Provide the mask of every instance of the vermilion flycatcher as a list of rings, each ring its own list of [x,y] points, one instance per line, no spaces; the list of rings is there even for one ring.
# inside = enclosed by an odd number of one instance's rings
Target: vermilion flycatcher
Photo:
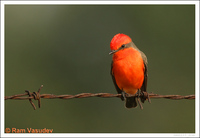
[[[130,37],[124,34],[119,33],[114,36],[111,41],[110,46],[111,52],[108,54],[113,54],[111,69],[111,73],[114,84],[116,89],[118,93],[122,95],[121,99],[126,101],[125,107],[129,108],[133,108],[137,106],[137,104],[136,97],[128,97],[131,96],[132,95],[133,96],[138,92],[139,95],[139,90],[141,90],[141,93],[146,92],[147,86],[147,76],[148,78],[147,69],[147,58],[145,54],[137,48],[135,44],[132,41]],[[143,103],[146,99],[141,99]],[[129,96],[126,96],[128,94]]]

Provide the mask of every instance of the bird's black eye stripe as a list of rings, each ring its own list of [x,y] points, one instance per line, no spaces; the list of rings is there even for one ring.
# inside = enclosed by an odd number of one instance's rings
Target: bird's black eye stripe
[[[125,48],[125,44],[124,43],[121,47],[121,48]]]

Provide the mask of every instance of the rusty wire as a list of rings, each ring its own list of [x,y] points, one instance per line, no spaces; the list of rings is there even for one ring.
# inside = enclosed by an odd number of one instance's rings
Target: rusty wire
[[[102,93],[82,93],[75,95],[63,95],[45,94],[40,94],[41,89],[43,86],[42,84],[41,86],[37,92],[35,92],[31,93],[30,91],[26,90],[24,91],[27,92],[23,94],[19,94],[10,96],[6,96],[5,95],[4,100],[12,99],[23,100],[27,100],[27,98],[35,110],[36,108],[33,102],[32,103],[32,99],[37,100],[38,100],[38,105],[40,109],[41,105],[41,98],[48,99],[67,99],[80,98],[95,97],[110,98],[114,97],[121,98],[122,95],[120,94]],[[187,99],[195,99],[195,95],[189,95],[185,96],[177,95],[161,95],[150,93],[144,92],[144,94],[138,96],[137,94],[131,97],[142,97],[146,99],[151,98],[163,98],[176,100]],[[22,97],[25,96],[27,95],[30,97]]]

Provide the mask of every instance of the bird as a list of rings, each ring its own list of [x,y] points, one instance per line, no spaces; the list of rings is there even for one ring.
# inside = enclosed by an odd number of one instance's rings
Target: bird
[[[119,94],[121,94],[121,100],[124,101],[125,99],[125,107],[128,108],[133,108],[137,107],[137,99],[139,103],[141,108],[143,108],[136,94],[140,95],[139,94],[147,91],[147,81],[148,77],[147,66],[147,58],[145,54],[137,48],[137,46],[133,43],[131,38],[127,35],[122,33],[117,33],[112,39],[110,43],[110,47],[111,51],[108,55],[113,55],[112,57],[111,70],[110,72],[112,77],[113,82],[118,93]],[[146,99],[146,98],[139,97],[143,104]]]

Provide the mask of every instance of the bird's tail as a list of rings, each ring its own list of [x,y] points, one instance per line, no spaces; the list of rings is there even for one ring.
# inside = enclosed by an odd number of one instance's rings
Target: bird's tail
[[[126,97],[126,103],[125,104],[126,108],[133,108],[137,107],[137,104],[136,97]]]

